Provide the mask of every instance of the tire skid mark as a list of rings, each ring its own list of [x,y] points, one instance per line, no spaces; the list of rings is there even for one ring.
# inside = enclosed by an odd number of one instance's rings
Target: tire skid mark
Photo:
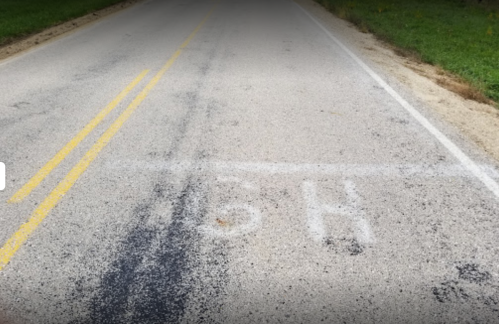
[[[153,207],[163,199],[163,195],[158,195],[158,185],[154,186],[153,199],[136,207],[132,214],[138,221],[121,243],[117,258],[103,276],[97,291],[89,303],[89,315],[88,319],[74,321],[77,323],[144,323],[177,322],[182,319],[189,296],[196,280],[191,276],[199,258],[199,249],[202,237],[196,228],[201,224],[205,211],[205,203],[199,193],[199,188],[189,179],[174,201],[171,222],[165,232],[159,225],[149,225],[147,221],[151,218]]]
[[[186,173],[183,190],[178,193],[168,181],[159,181],[151,186],[151,198],[135,207],[129,232],[119,245],[118,256],[103,276],[97,291],[90,292],[82,287],[77,288],[77,297],[86,307],[89,315],[74,319],[71,323],[137,323],[180,322],[185,315],[188,301],[192,299],[188,313],[189,321],[202,322],[213,322],[212,313],[216,317],[222,308],[219,302],[227,276],[227,261],[224,241],[206,241],[203,253],[210,258],[200,256],[200,248],[203,237],[198,229],[203,222],[207,207],[206,188],[198,178],[194,179],[192,174]],[[198,107],[198,86],[195,92],[185,98],[186,112],[178,124],[172,147],[164,153],[167,158],[173,158],[177,153],[196,114],[206,111]],[[151,221],[155,208],[166,201],[171,201],[173,205],[171,222],[165,230],[164,225]],[[194,160],[206,159],[206,153],[202,150],[195,155]],[[161,178],[168,179],[178,176],[164,171]]]
[[[221,272],[226,262],[221,242],[210,242],[206,252],[215,255],[214,261],[204,261],[199,256],[199,248],[202,237],[197,228],[202,224],[206,208],[206,200],[201,180],[195,180],[187,173],[184,187],[178,194],[168,181],[160,181],[152,185],[150,199],[136,207],[133,212],[131,228],[125,239],[120,244],[117,258],[102,277],[100,286],[97,291],[91,293],[86,289],[77,286],[79,300],[87,305],[89,315],[82,319],[76,319],[70,323],[135,323],[179,322],[183,317],[189,294],[196,284],[202,292],[196,294],[194,304],[190,309],[196,314],[189,314],[191,318],[195,315],[200,321],[207,322],[212,309],[220,309],[217,298],[223,289],[222,280],[227,277]],[[167,159],[174,158],[179,151],[196,114],[206,113],[206,108],[200,107],[198,94],[202,83],[198,83],[193,91],[183,95],[185,113],[177,123],[171,148],[163,154]],[[166,201],[173,201],[173,209],[171,222],[166,230],[161,224],[151,225],[152,214],[156,207]],[[207,158],[202,150],[196,154],[194,160]],[[170,179],[177,176],[165,171],[161,178]],[[201,263],[207,269],[199,269],[194,273],[194,261],[198,268]]]
[[[83,304],[86,314],[75,318],[71,323],[151,323],[180,322],[187,313],[189,322],[216,322],[212,315],[217,316],[221,308],[219,301],[224,291],[224,283],[227,279],[227,261],[225,241],[221,240],[204,240],[198,228],[203,223],[207,205],[206,187],[202,185],[200,179],[194,179],[192,175],[186,174],[183,188],[179,193],[168,180],[159,181],[152,185],[150,198],[134,208],[129,232],[118,245],[118,253],[108,270],[102,275],[99,288],[92,292],[79,281],[76,285],[76,296],[73,300],[74,305]],[[173,134],[172,145],[166,152],[151,152],[152,155],[161,154],[168,160],[176,156],[185,140],[193,141],[186,136],[197,114],[209,120],[213,106],[200,105],[199,93],[205,83],[205,77],[211,69],[216,47],[209,51],[208,60],[200,69],[201,76],[190,91],[179,93],[178,97],[185,108],[185,114],[173,124],[176,130]],[[154,211],[160,205],[172,201],[171,223],[166,226],[154,221]],[[163,171],[162,179],[169,179],[179,176]],[[196,154],[195,161],[206,157],[202,150]],[[199,251],[202,244],[205,244],[203,251]]]

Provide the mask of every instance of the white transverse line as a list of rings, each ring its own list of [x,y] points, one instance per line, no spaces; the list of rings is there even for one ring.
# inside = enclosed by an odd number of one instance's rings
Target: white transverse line
[[[254,173],[267,175],[292,174],[326,175],[347,176],[400,177],[468,177],[472,176],[469,171],[462,164],[423,165],[409,164],[305,164],[283,163],[242,162],[216,161],[166,161],[160,160],[152,161],[130,160],[111,160],[106,163],[106,167],[110,169],[137,171],[148,171],[157,172],[166,171],[175,173],[186,172],[208,173],[212,172],[224,174],[243,173]],[[499,174],[493,167],[481,164],[480,168],[486,172],[492,177],[499,178]]]
[[[499,184],[490,177],[476,165],[476,163],[472,160],[448,138],[434,126],[410,104],[404,99],[377,74],[335,37],[324,27],[309,13],[296,3],[294,4],[322,30],[343,50],[359,65],[381,86],[398,102],[424,127],[443,144],[469,171],[482,182],[483,182],[488,189],[492,191],[497,198],[499,198]]]

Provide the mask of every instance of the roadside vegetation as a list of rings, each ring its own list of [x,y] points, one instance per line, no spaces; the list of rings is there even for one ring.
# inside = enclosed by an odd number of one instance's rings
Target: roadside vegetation
[[[40,31],[44,29],[84,15],[89,13],[123,1],[124,0],[0,0],[0,46],[12,42],[12,41]]]
[[[346,19],[357,25],[362,32],[370,32],[401,49],[399,54],[412,56],[424,62],[438,66],[458,76],[471,85],[470,91],[477,91],[499,104],[499,5],[493,1],[489,3],[475,0],[406,0],[402,1],[394,0],[315,0],[342,19]]]

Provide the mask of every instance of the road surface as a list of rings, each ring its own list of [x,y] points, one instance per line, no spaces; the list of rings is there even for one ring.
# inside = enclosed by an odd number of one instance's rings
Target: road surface
[[[498,165],[452,127],[439,120],[404,88],[367,60],[299,5],[289,0],[220,0],[147,0],[62,38],[0,64],[0,161],[6,165],[6,188],[0,192],[0,314],[10,323],[490,323],[499,321],[499,189]]]

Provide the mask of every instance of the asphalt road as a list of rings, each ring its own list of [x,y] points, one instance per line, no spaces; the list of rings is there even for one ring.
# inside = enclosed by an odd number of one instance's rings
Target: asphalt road
[[[0,314],[7,323],[491,323],[499,323],[499,206],[498,165],[454,129],[438,119],[405,89],[336,36],[290,0],[246,1],[148,0],[18,57],[0,63],[0,161],[6,165],[6,187],[0,194]]]

